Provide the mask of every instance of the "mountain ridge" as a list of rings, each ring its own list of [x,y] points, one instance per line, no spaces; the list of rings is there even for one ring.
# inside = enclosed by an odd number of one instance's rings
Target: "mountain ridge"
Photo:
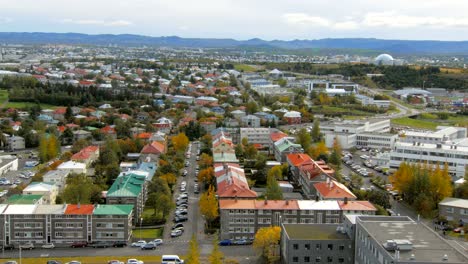
[[[115,44],[123,46],[139,46],[143,45],[150,46],[183,47],[206,48],[233,48],[245,46],[259,46],[293,50],[296,49],[352,49],[375,50],[397,54],[448,54],[468,55],[468,41],[413,40],[392,40],[372,38],[334,38],[312,39],[274,40],[269,41],[258,38],[253,38],[246,40],[238,40],[231,38],[185,38],[177,36],[165,36],[155,37],[133,34],[98,34],[94,35],[81,33],[14,32],[0,32],[0,43],[15,44],[75,44],[102,45]]]

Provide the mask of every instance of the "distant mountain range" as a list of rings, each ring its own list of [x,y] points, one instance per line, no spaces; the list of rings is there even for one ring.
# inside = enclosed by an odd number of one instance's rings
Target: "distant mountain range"
[[[154,37],[139,35],[124,34],[118,35],[107,34],[93,35],[74,33],[43,33],[9,32],[0,32],[0,43],[31,44],[79,44],[102,45],[115,44],[125,46],[139,46],[143,45],[152,46],[181,47],[218,48],[268,48],[294,50],[307,49],[342,49],[369,50],[403,55],[416,54],[447,54],[468,55],[468,41],[442,41],[424,40],[420,41],[408,40],[387,40],[368,38],[348,38],[305,40],[292,40],[288,41],[280,40],[276,40],[268,41],[257,38],[243,41],[232,39],[198,38],[183,38],[175,36],[161,37]]]

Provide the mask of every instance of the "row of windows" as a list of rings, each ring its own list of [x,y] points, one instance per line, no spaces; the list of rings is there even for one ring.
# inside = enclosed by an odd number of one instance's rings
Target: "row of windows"
[[[465,160],[468,159],[468,155],[463,155],[451,153],[441,152],[430,152],[421,150],[401,149],[396,149],[395,151],[398,153],[412,154],[422,156],[442,157],[450,158],[461,159]]]
[[[43,232],[15,232],[14,235],[15,238],[42,238],[43,236]]]
[[[124,233],[122,232],[97,232],[96,234],[96,238],[124,238]]]
[[[43,227],[42,223],[38,222],[38,223],[33,222],[31,223],[26,222],[24,223],[15,223],[14,226],[15,230],[17,228],[41,228]]]
[[[315,244],[315,250],[321,250],[322,248],[322,244],[320,243]],[[311,244],[304,244],[304,249],[306,250],[310,250],[311,248]],[[329,250],[333,250],[334,248],[334,244],[327,244],[327,249]],[[293,244],[293,249],[295,250],[299,250],[300,248],[299,244]],[[338,248],[338,250],[343,251],[345,248],[345,246],[343,245],[339,245]]]
[[[55,223],[55,227],[58,228],[81,228],[83,227],[83,223],[69,222],[57,222],[59,223]]]
[[[327,259],[323,259],[323,263],[333,263],[334,261],[332,256],[329,256],[325,258]],[[311,262],[311,257],[309,256],[304,256],[303,258],[303,262],[307,263]],[[339,263],[344,263],[345,261],[346,260],[342,257],[338,258],[335,260]],[[295,263],[299,262],[299,257],[295,256],[292,257],[292,262]],[[320,263],[322,262],[322,258],[320,257],[315,257],[315,263]]]
[[[58,238],[83,238],[83,233],[81,232],[55,232],[55,237]]]

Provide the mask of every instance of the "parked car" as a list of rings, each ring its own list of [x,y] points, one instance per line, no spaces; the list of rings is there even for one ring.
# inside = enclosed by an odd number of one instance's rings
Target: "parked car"
[[[144,250],[152,250],[156,249],[156,245],[152,242],[148,242],[150,243],[147,243],[141,246],[141,249]]]
[[[49,260],[45,263],[48,264],[61,264],[61,262],[54,260]]]
[[[140,241],[134,242],[130,245],[133,247],[140,247],[146,244],[147,242],[143,240],[138,240]]]
[[[158,246],[163,244],[163,240],[161,239],[154,239],[152,242],[157,246]]]
[[[80,261],[72,260],[72,261],[65,263],[68,264],[81,264],[81,262]]]
[[[94,248],[103,248],[112,247],[112,244],[109,242],[100,241],[93,243],[91,246]]]
[[[177,237],[182,235],[183,233],[183,231],[179,230],[175,230],[171,231],[171,237]]]
[[[182,223],[178,223],[174,225],[173,225],[171,229],[173,230],[181,227],[185,227],[184,226]]]
[[[77,242],[73,242],[71,246],[73,248],[83,247],[82,248],[89,246],[87,245],[89,244],[85,241],[75,241]]]
[[[144,264],[144,262],[136,259],[128,259],[127,262],[127,264]]]
[[[5,262],[3,263],[5,264],[19,264],[15,261],[7,261]]]
[[[177,206],[185,205],[188,205],[188,201],[182,200],[178,201],[176,203]]]
[[[110,262],[109,260],[107,264],[123,264],[125,263],[118,260],[110,260]]]
[[[43,244],[41,247],[45,249],[51,249],[55,248],[55,245],[52,243],[48,243],[50,244]]]
[[[219,243],[220,246],[228,246],[232,245],[232,241],[228,239],[224,239],[226,240],[221,240]]]
[[[6,245],[2,248],[5,250],[11,250],[15,248],[13,244],[8,244],[10,245]]]
[[[114,242],[112,246],[115,247],[125,247],[127,246],[127,242],[125,241],[118,241]]]
[[[177,216],[174,218],[174,222],[177,223],[188,221],[188,217],[184,216]]]
[[[22,244],[18,247],[21,249],[28,249],[30,250],[34,249],[34,244],[30,242],[26,242],[28,243]]]
[[[235,245],[248,245],[252,244],[252,241],[251,240],[241,239],[242,240],[237,240],[232,243]]]

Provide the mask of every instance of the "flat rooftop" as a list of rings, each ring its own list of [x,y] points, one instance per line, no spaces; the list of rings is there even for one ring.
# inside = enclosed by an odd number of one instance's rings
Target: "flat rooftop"
[[[340,240],[351,239],[347,235],[340,232],[336,229],[341,225],[323,224],[283,224],[284,229],[288,236],[292,240]]]
[[[465,257],[446,242],[436,233],[432,230],[421,224],[413,221],[407,217],[374,217],[366,216],[358,218],[357,223],[364,227],[373,238],[383,247],[382,244],[391,239],[406,239],[412,242],[413,246],[412,250],[400,251],[400,261],[404,262],[410,259],[413,253],[416,259],[410,262],[426,263],[430,263],[434,262],[439,263],[443,262],[452,263],[468,263],[468,258]],[[448,261],[441,261],[444,255],[448,256]],[[387,251],[390,255],[394,256],[394,251]]]

